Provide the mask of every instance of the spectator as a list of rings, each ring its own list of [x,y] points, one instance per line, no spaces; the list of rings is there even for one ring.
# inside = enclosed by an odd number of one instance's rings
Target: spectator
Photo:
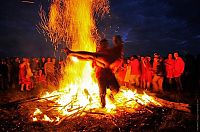
[[[149,90],[151,85],[152,79],[152,74],[153,74],[151,61],[151,57],[147,56],[146,59],[146,64],[145,62],[146,68],[146,72],[147,76],[146,74],[146,79],[147,89]]]
[[[152,82],[153,86],[153,91],[158,92],[163,92],[163,86],[162,88],[164,77],[164,73],[165,69],[163,60],[162,59],[161,57],[160,59],[160,55],[156,54],[154,54],[154,58],[153,67],[154,73]]]
[[[46,64],[45,62],[44,69],[47,83],[48,86],[51,82],[51,85],[53,83],[54,85],[54,80],[55,74],[54,76],[55,71],[54,68],[55,70],[54,65],[51,61],[51,58],[48,58]]]
[[[39,70],[38,74],[36,78],[37,84],[40,85],[38,86],[43,88],[46,87],[46,80],[45,76],[42,72],[42,70]]]
[[[33,74],[39,70],[39,60],[37,58],[33,58],[33,60],[31,64],[31,67]]]
[[[45,74],[44,67],[44,63],[45,65],[46,61],[45,57],[42,57],[39,63],[39,69],[42,69],[43,73],[44,74]]]
[[[18,85],[19,79],[19,71],[20,59],[17,57],[16,57],[13,63],[12,69],[13,67],[12,71],[11,75],[12,73],[12,77],[14,88],[18,88],[20,86]]]
[[[174,61],[173,56],[170,52],[168,55],[168,58],[166,59],[164,65],[165,63],[166,77],[170,88],[172,88],[172,80],[174,77],[174,73],[175,59]]]
[[[139,80],[141,72],[140,65],[140,63],[136,55],[132,56],[131,56],[130,60],[131,58],[131,72],[130,79],[130,83],[137,87],[140,85]]]
[[[27,91],[31,90],[30,89],[30,87],[29,87],[31,84],[31,78],[29,77],[33,76],[31,74],[30,68],[30,64],[28,60],[29,59],[23,58],[22,62],[19,66],[20,70],[19,68],[19,83],[21,86],[21,91],[24,91],[24,84]]]
[[[181,75],[183,74],[185,66],[185,63],[181,57],[179,57],[179,53],[178,52],[174,52],[175,63],[174,70],[174,75],[176,83],[177,89],[179,92],[183,90],[181,79]]]
[[[1,60],[0,68],[0,72],[1,84],[1,88],[2,90],[6,90],[8,87],[8,67],[5,60]]]
[[[131,70],[131,62],[128,58],[127,60],[126,73],[124,78],[125,86],[128,87],[130,86],[130,82]]]

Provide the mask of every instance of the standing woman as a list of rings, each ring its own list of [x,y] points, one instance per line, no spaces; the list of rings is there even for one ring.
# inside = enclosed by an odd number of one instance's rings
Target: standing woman
[[[126,72],[124,79],[125,85],[127,87],[129,87],[130,83],[131,69],[131,64],[129,59],[127,59],[127,63]]]
[[[24,84],[26,88],[26,90],[30,91],[28,90],[30,90],[29,87],[30,83],[31,85],[31,81],[29,76],[27,76],[27,68],[30,67],[30,64],[28,64],[28,59],[27,58],[23,58],[22,61],[22,62],[19,66],[19,83],[21,87],[21,91],[24,91]]]
[[[146,75],[147,73],[146,78],[147,76],[146,80],[147,78],[147,90],[150,90],[150,85],[151,87],[153,73],[151,61],[151,57],[147,56],[146,59],[146,64],[145,62],[146,66]]]
[[[172,87],[172,79],[174,78],[174,74],[175,60],[174,61],[172,53],[169,53],[168,56],[167,60],[166,58],[164,65],[165,63],[166,77],[170,87]]]
[[[146,62],[146,58],[142,56],[141,59],[141,66],[140,64],[141,68],[141,79],[140,77],[141,83],[141,88],[146,89],[147,81],[147,69]]]
[[[33,89],[33,79],[31,78],[33,75],[32,70],[30,66],[30,62],[29,61],[31,60],[27,59],[26,62],[27,60],[26,65],[26,90],[28,90],[29,91],[32,87]]]
[[[22,62],[19,66],[19,82],[21,89],[21,91],[24,91],[24,87],[26,79],[26,58],[24,58],[23,57]]]

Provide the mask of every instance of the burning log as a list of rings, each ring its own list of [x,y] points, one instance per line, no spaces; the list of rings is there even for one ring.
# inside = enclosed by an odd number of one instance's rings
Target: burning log
[[[57,96],[61,96],[59,95],[52,95],[54,96],[44,97],[46,98],[33,97],[25,99],[23,99],[15,101],[2,104],[0,104],[0,108],[1,108],[4,109],[2,108],[7,109],[17,109],[20,104],[31,102],[35,101],[44,100],[49,99],[47,98],[52,98]]]
[[[73,117],[78,115],[79,113],[79,116],[83,113],[86,107],[82,108],[84,107],[81,107],[74,109],[74,111],[77,110],[75,113],[68,116],[65,116],[54,125],[59,125],[60,123],[66,119],[73,118]],[[72,111],[73,111],[73,110],[72,109]]]
[[[191,112],[191,110],[189,108],[189,104],[181,103],[173,102],[162,99],[154,96],[155,97],[153,97],[155,101],[159,103],[160,105],[157,106],[164,107],[165,107],[181,111],[187,112]],[[152,102],[152,106],[155,106],[151,100],[152,99],[146,98],[144,98],[150,102],[149,104],[150,106]],[[144,99],[138,96],[136,96],[136,99],[142,100]],[[140,103],[136,100],[138,104]],[[144,94],[145,96],[147,95],[145,94]],[[140,105],[142,105],[141,103]]]

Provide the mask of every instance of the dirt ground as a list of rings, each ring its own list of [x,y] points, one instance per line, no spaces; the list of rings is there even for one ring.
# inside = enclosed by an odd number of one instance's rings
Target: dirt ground
[[[0,131],[26,131],[30,132],[41,131],[70,131],[68,132],[75,131],[114,131],[112,132],[120,131],[124,132],[131,131],[167,131],[198,131],[198,125],[197,118],[199,109],[198,105],[199,94],[195,92],[190,92],[186,91],[178,94],[177,92],[170,91],[158,94],[152,93],[153,94],[160,98],[170,101],[186,103],[190,104],[191,113],[185,112],[167,108],[151,108],[152,113],[141,107],[135,113],[130,113],[126,111],[120,110],[114,115],[89,113],[81,117],[67,118],[58,125],[54,123],[44,122],[31,122],[29,118],[29,113],[27,108],[20,105],[9,104],[8,102],[12,102],[14,101],[33,98],[38,97],[48,89],[35,88],[30,91],[26,91],[22,92],[18,89],[14,89],[5,90],[0,92]],[[142,90],[139,90],[140,93]]]

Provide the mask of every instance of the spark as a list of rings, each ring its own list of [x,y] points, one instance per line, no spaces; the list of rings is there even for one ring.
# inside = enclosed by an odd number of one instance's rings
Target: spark
[[[24,3],[34,4],[36,2],[30,1],[20,1]]]

